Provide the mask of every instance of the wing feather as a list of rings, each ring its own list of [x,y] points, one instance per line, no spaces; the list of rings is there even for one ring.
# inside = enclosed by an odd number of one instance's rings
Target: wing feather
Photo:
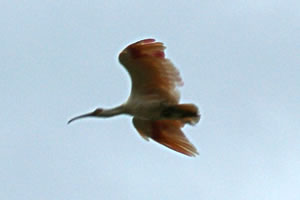
[[[133,118],[133,123],[135,127],[143,138],[147,140],[150,138],[159,143],[169,148],[186,155],[189,156],[194,156],[198,154],[197,150],[188,140],[184,134],[181,130],[182,126],[185,124],[178,120],[144,120],[136,118]]]
[[[178,71],[171,62],[170,60],[165,58],[164,51],[165,47],[162,42],[157,42],[153,39],[146,39],[132,44],[127,47],[120,53],[119,58],[120,62],[126,69],[129,73],[132,81],[131,98],[137,98],[141,99],[145,98],[148,100],[152,98],[158,100],[171,103],[178,103],[180,95],[176,87],[183,84]]]

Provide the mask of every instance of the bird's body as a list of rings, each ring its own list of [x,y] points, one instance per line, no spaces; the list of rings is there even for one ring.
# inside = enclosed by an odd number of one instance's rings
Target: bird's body
[[[193,156],[198,153],[196,149],[187,139],[181,130],[185,123],[194,125],[199,121],[200,117],[197,107],[193,104],[179,104],[179,93],[176,87],[183,84],[178,71],[169,60],[165,58],[163,43],[157,42],[153,39],[146,39],[130,45],[123,50],[119,56],[119,60],[124,66],[130,75],[132,83],[131,93],[127,101],[121,105],[111,109],[97,109],[93,112],[73,118],[69,123],[77,119],[85,117],[109,117],[121,114],[127,114],[133,116],[133,124],[143,138],[147,139],[150,138],[174,150],[189,156]]]

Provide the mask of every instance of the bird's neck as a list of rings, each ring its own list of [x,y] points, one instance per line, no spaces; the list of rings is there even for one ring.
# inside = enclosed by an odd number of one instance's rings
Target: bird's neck
[[[105,109],[97,116],[102,117],[111,117],[116,115],[123,114],[125,113],[124,108],[123,104],[122,106],[121,104],[120,106],[118,106],[114,108],[109,109]]]

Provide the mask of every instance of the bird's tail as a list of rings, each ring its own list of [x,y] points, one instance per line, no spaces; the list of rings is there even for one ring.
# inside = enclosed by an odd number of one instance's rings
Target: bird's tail
[[[178,119],[184,122],[189,124],[194,125],[200,120],[200,116],[197,105],[192,104],[180,104],[176,105],[172,105],[165,108],[162,113],[163,117],[170,119]]]

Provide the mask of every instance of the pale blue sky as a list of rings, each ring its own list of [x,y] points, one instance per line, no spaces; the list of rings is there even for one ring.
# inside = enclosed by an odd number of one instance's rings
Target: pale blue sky
[[[212,200],[219,199],[242,200],[276,200],[298,200],[300,196],[300,44],[300,2],[295,0],[189,1],[154,0],[150,1],[121,0],[117,1],[43,1],[31,0],[27,1],[5,0],[0,2],[0,110],[0,198],[7,200],[92,200],[97,199],[140,200],[165,199]],[[67,126],[66,121],[76,115],[93,110],[97,107],[109,107],[117,105],[126,100],[130,90],[130,78],[117,59],[118,54],[127,44],[149,37],[154,38],[165,43],[167,47],[167,55],[175,64],[180,71],[185,84],[181,89],[182,102],[194,102],[199,106],[202,118],[197,126],[183,128],[186,134],[201,153],[197,158],[188,158],[153,142],[145,142],[133,127],[130,116],[122,116],[107,120],[95,119],[84,120]]]

